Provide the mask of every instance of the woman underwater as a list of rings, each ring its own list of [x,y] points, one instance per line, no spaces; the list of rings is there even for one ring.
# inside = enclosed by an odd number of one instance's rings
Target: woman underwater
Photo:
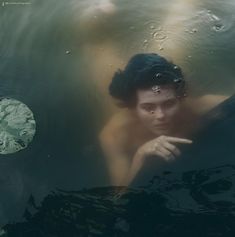
[[[196,98],[186,96],[186,87],[184,77],[180,68],[174,64],[157,54],[137,54],[131,58],[124,70],[116,72],[109,87],[110,95],[121,102],[121,106],[126,108],[119,113],[115,114],[103,129],[100,135],[100,139],[101,145],[105,154],[107,165],[109,172],[112,185],[129,185],[141,169],[146,159],[150,156],[154,156],[158,159],[162,159],[169,162],[177,158],[181,153],[176,144],[184,143],[189,146],[192,143],[191,136],[200,125],[199,121],[201,117],[221,102],[228,98],[227,96],[213,95],[206,95]]]

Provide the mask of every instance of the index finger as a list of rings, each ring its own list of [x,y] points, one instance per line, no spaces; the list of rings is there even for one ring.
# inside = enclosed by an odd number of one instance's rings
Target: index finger
[[[166,139],[168,142],[173,142],[174,144],[174,142],[178,143],[191,144],[193,141],[189,139],[175,137],[171,137],[167,136]]]

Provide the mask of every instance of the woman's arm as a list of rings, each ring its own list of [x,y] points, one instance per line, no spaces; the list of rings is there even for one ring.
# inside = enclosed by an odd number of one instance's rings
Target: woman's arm
[[[109,128],[106,127],[103,131],[100,136],[100,143],[106,158],[106,162],[110,175],[112,185],[123,186],[128,186],[134,179],[141,169],[145,161],[148,156],[154,156],[167,162],[173,160],[182,153],[180,151],[177,147],[177,143],[191,144],[193,141],[183,138],[174,137],[166,136],[160,136],[143,144],[143,145],[138,148],[134,156],[135,157],[129,157],[127,152],[125,151],[125,147],[128,142],[125,138],[125,133],[120,136],[120,129],[118,135],[114,136],[115,132]]]
[[[170,162],[174,160],[179,156],[181,155],[181,153],[176,144],[178,143],[187,144],[191,144],[192,140],[177,137],[163,136],[163,135],[147,142],[141,146],[139,147],[132,160],[130,167],[124,180],[123,181],[123,186],[128,186],[134,179],[137,175],[141,169],[145,161],[145,159],[148,159],[148,156],[154,156],[157,158],[155,159],[160,159],[166,161],[166,162]]]
[[[125,144],[125,136],[120,136],[120,134],[115,136],[115,133],[111,130],[107,128],[105,128],[101,133],[99,137],[100,143],[106,162],[107,168],[109,173],[110,179],[111,184],[115,186],[120,186],[124,184],[124,180],[127,175],[130,168],[131,162],[131,160],[124,148]]]

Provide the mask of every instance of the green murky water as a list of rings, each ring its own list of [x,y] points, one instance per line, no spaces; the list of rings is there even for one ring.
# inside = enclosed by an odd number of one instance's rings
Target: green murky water
[[[96,147],[96,136],[106,119],[115,109],[107,93],[107,87],[113,73],[117,68],[122,67],[133,54],[141,52],[156,52],[169,58],[181,66],[189,83],[192,93],[197,94],[214,93],[232,95],[235,90],[234,72],[235,46],[235,17],[234,13],[235,5],[234,0],[177,1],[173,0],[167,1],[158,0],[136,1],[118,0],[114,1],[82,0],[42,0],[20,1],[1,1],[0,10],[0,97],[9,97],[24,102],[32,111],[37,124],[36,135],[28,148],[16,153],[5,156],[0,155],[0,193],[0,222],[5,223],[10,220],[20,218],[31,193],[39,200],[52,190],[58,188],[69,190],[107,184],[107,178],[104,169],[102,157]]]

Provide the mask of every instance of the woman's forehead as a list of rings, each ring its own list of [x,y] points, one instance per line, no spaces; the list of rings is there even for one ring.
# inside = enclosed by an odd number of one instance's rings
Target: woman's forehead
[[[139,89],[136,91],[137,103],[150,103],[163,102],[163,101],[171,99],[176,98],[176,95],[175,90],[173,87],[169,86],[158,86],[158,87],[156,91],[156,87],[144,89]]]

